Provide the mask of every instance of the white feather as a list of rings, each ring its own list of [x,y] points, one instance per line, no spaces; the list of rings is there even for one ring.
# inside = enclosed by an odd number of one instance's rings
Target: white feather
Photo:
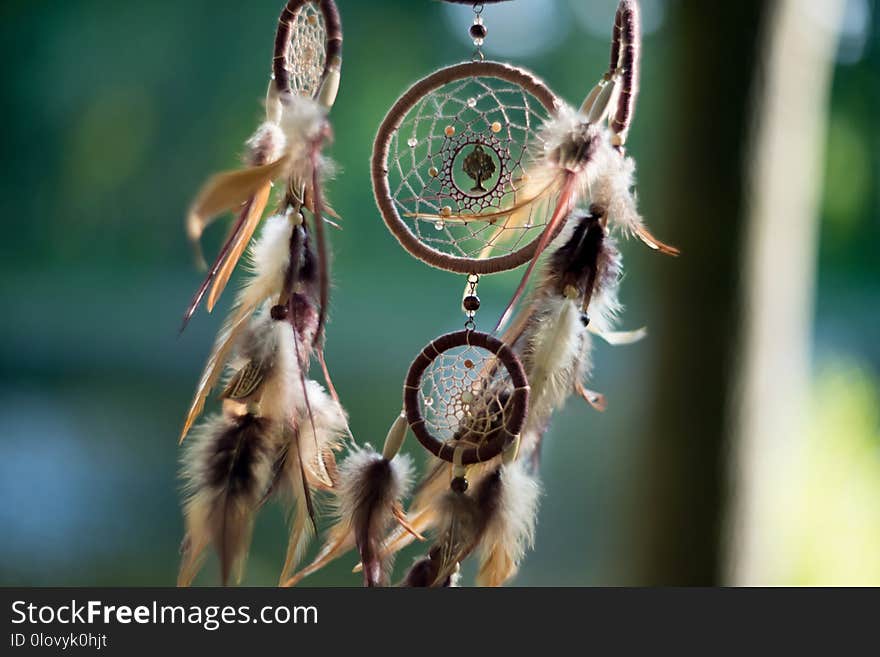
[[[534,318],[522,338],[527,346],[524,356],[524,362],[530,386],[529,407],[525,431],[545,424],[552,412],[562,406],[573,388],[576,374],[575,364],[589,348],[589,336],[580,319],[580,311],[572,300],[553,294],[542,294],[535,301]]]
[[[275,321],[268,318],[268,327],[275,342],[275,361],[270,378],[263,383],[259,406],[260,415],[295,427],[296,417],[297,399],[302,397],[303,392],[299,361],[296,354],[293,329],[288,321]]]
[[[273,162],[282,157],[286,149],[287,139],[283,130],[275,122],[267,121],[260,125],[251,137],[246,142],[251,163],[266,164]]]
[[[539,483],[525,471],[521,459],[510,464],[502,466],[501,475],[502,488],[497,508],[484,532],[481,542],[481,559],[477,581],[479,585],[498,586],[515,574],[527,550],[533,547],[534,543],[538,505],[541,489]]]
[[[286,145],[285,154],[289,159],[290,176],[300,184],[309,179],[311,175],[312,159],[312,147],[328,128],[326,115],[328,110],[312,99],[300,96],[285,96],[280,122],[280,126],[286,137]]]
[[[335,502],[335,508],[337,517],[344,522],[353,516],[364,489],[364,479],[363,474],[372,463],[383,458],[380,453],[376,453],[369,445],[363,448],[353,447],[346,459],[339,465],[340,477],[340,483]],[[413,464],[409,455],[402,454],[391,460],[392,480],[389,497],[395,500],[399,500],[407,496],[413,483]]]
[[[629,236],[634,235],[645,226],[638,210],[635,196],[632,190],[635,183],[635,164],[632,159],[621,154],[612,143],[613,133],[603,124],[589,124],[586,115],[563,102],[555,115],[543,125],[541,136],[546,154],[551,154],[571,142],[574,136],[578,139],[590,138],[594,140],[591,158],[584,169],[577,173],[579,193],[575,203],[597,204],[605,208],[610,224]],[[546,178],[552,175],[545,171],[559,166],[546,161],[537,168],[546,172],[540,175]]]
[[[337,451],[348,434],[348,419],[345,411],[324,389],[319,383],[313,380],[306,380],[306,393],[308,397],[308,407],[304,397],[299,396],[295,399],[297,416],[296,423],[299,429],[299,438],[302,457],[307,473],[325,487],[330,488],[335,485],[325,464],[324,458],[328,450]]]
[[[247,279],[235,302],[236,308],[253,310],[269,298],[280,294],[289,263],[290,253],[289,244],[294,223],[285,215],[276,215],[266,219],[260,234],[248,251],[248,265],[252,276]]]

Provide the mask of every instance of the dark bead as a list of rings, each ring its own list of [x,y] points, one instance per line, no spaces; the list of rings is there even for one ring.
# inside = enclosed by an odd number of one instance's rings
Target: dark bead
[[[450,486],[453,491],[457,493],[464,493],[468,488],[468,482],[466,478],[462,477],[456,477],[451,480]]]
[[[474,295],[465,296],[462,303],[463,307],[466,311],[473,312],[477,311],[480,307],[480,300],[478,296]]]
[[[590,318],[588,314],[586,313],[582,313],[580,318],[583,326],[586,327],[588,326],[590,322]]]
[[[471,37],[475,39],[484,39],[487,35],[487,29],[485,25],[481,24],[473,24],[470,28],[469,32]]]
[[[270,310],[270,315],[273,320],[280,321],[286,320],[288,317],[288,307],[285,305],[278,304],[280,305],[274,305]]]

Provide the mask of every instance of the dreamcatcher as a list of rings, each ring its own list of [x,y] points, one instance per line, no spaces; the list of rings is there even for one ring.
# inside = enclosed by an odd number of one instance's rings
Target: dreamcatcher
[[[213,544],[220,557],[223,584],[240,575],[249,544],[254,515],[273,496],[288,496],[295,508],[282,580],[290,575],[314,528],[313,491],[335,489],[339,478],[334,457],[347,431],[347,418],[333,391],[323,360],[323,330],[328,300],[329,276],[324,224],[329,210],[323,201],[323,181],[330,163],[320,153],[331,133],[327,117],[339,85],[342,35],[338,13],[332,0],[289,0],[279,19],[265,120],[247,143],[246,168],[213,176],[200,191],[187,218],[188,235],[196,246],[203,230],[217,216],[229,210],[237,215],[227,238],[186,313],[184,322],[188,321],[207,292],[210,312],[263,216],[274,183],[280,189],[277,212],[266,220],[260,234],[250,247],[251,274],[240,291],[204,370],[180,437],[182,442],[203,410],[209,393],[226,371],[221,412],[196,426],[184,458],[186,532],[178,584],[189,585],[199,570],[207,548]],[[320,359],[331,394],[309,376],[309,363],[314,353]]]
[[[436,458],[409,508],[408,527],[395,530],[382,544],[388,558],[419,535],[433,530],[437,539],[427,556],[413,564],[404,581],[407,586],[449,585],[460,562],[476,550],[481,554],[477,583],[496,586],[511,578],[533,538],[539,487],[534,473],[541,440],[553,413],[574,391],[599,411],[605,408],[604,396],[584,388],[583,381],[590,373],[591,332],[616,345],[637,340],[644,332],[614,332],[614,320],[620,309],[616,294],[623,267],[611,231],[616,228],[667,254],[678,252],[651,236],[637,210],[633,189],[634,162],[623,152],[638,90],[640,27],[637,2],[622,0],[613,26],[610,67],[578,110],[567,105],[528,72],[505,64],[484,61],[480,49],[488,32],[476,3],[470,34],[477,49],[473,61],[442,69],[414,85],[395,103],[379,129],[372,159],[373,189],[385,223],[406,250],[429,265],[468,275],[463,307],[469,318],[465,333],[436,340],[415,361],[404,386],[405,418],[418,439]],[[495,330],[505,325],[543,251],[553,245],[529,303],[500,340],[476,332],[472,319],[480,303],[475,293],[478,276],[529,265]],[[476,360],[468,352],[476,342],[494,356]],[[445,348],[453,343],[465,353],[461,357]]]
[[[337,523],[315,560],[286,583],[294,584],[352,547],[358,547],[366,585],[386,584],[393,554],[431,530],[436,538],[428,554],[409,569],[402,583],[409,586],[445,586],[454,583],[459,563],[474,551],[480,551],[479,583],[496,586],[511,578],[533,538],[539,493],[534,464],[551,415],[574,390],[598,410],[604,410],[604,397],[583,387],[590,370],[591,331],[616,344],[637,340],[643,332],[614,332],[621,259],[609,230],[616,226],[661,251],[676,252],[649,234],[636,210],[632,189],[634,164],[623,152],[637,89],[639,34],[637,3],[621,1],[613,30],[611,67],[578,110],[568,106],[531,73],[507,64],[485,61],[480,50],[488,31],[477,3],[469,32],[476,48],[472,61],[444,68],[416,83],[397,100],[378,129],[371,166],[374,193],[385,224],[409,253],[431,266],[467,276],[462,306],[467,318],[464,330],[434,339],[414,360],[404,383],[404,408],[388,433],[382,455],[365,449],[358,453]],[[528,269],[496,329],[506,322],[543,250],[553,246],[531,300],[501,339],[476,330],[479,277],[528,264]],[[432,455],[432,463],[405,516],[400,508],[411,466],[398,453],[408,428]],[[395,517],[398,526],[386,533]]]

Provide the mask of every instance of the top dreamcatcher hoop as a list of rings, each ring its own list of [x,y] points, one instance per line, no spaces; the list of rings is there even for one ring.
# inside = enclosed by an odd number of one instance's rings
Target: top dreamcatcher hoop
[[[338,89],[338,71],[341,61],[342,33],[340,17],[335,4],[329,0],[294,0],[287,3],[279,19],[279,27],[276,34],[273,74],[274,86],[280,94],[288,93],[315,99],[326,82],[335,75]]]
[[[486,32],[478,10],[471,33],[478,48],[473,61],[446,67],[417,82],[396,101],[379,127],[373,149],[371,172],[375,198],[387,227],[409,253],[433,267],[464,274],[489,274],[513,269],[532,259],[553,205],[552,195],[537,193],[530,166],[544,147],[538,129],[560,106],[557,97],[542,81],[524,69],[499,62],[483,61],[479,47]]]

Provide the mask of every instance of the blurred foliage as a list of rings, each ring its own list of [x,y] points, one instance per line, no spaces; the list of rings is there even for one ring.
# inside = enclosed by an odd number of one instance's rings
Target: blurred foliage
[[[880,526],[875,513],[880,506],[880,407],[877,402],[880,386],[877,377],[845,357],[824,362],[819,368],[806,431],[795,451],[800,455],[776,483],[779,489],[786,492],[777,519],[785,540],[782,549],[791,558],[772,584],[859,586],[880,586]]]

